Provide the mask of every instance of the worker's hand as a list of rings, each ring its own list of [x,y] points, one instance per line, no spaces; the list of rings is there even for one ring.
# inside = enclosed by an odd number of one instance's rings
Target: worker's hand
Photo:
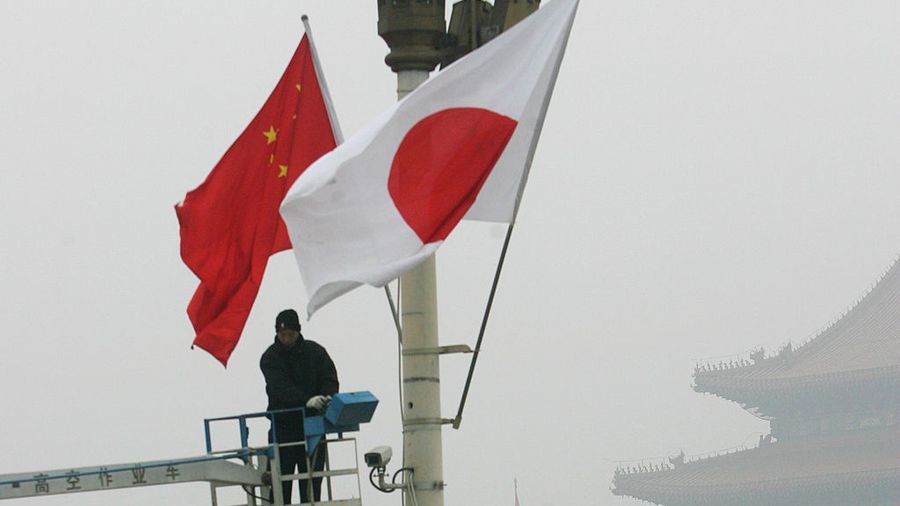
[[[315,409],[320,411],[324,411],[328,404],[330,400],[330,396],[318,395],[309,399],[307,403],[306,402],[306,407],[310,409]]]

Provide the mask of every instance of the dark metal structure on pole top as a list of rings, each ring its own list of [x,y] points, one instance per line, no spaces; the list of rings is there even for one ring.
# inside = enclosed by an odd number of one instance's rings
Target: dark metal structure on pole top
[[[445,33],[445,0],[378,0],[378,32],[392,50],[385,59],[386,64],[395,72],[410,70],[432,71],[442,61],[438,50]]]
[[[462,0],[454,4],[448,30],[445,19],[445,0],[378,0],[378,32],[392,50],[385,58],[386,64],[395,72],[410,70],[433,71],[439,64],[446,65],[478,47],[538,9],[541,0],[495,0],[493,4],[483,0]]]

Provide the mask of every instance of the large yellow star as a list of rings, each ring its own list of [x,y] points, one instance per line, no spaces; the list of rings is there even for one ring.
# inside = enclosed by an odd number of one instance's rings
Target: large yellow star
[[[263,134],[267,139],[267,145],[272,143],[276,141],[277,137],[277,132],[274,128],[274,126],[270,126],[269,130],[265,132],[263,132]]]
[[[288,166],[286,165],[279,165],[279,173],[278,177],[280,178],[283,177],[287,177],[286,176],[288,172]]]

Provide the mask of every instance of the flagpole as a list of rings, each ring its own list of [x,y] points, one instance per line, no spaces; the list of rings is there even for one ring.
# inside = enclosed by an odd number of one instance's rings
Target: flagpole
[[[304,13],[301,18],[309,44],[315,72],[326,108],[327,113],[332,129],[336,145],[342,144],[344,139],[334,108],[329,89],[322,70],[308,16]]]

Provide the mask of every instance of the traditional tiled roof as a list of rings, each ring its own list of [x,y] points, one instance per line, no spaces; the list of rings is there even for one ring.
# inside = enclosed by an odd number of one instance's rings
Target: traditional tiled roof
[[[612,492],[670,506],[687,505],[724,504],[833,504],[875,504],[874,497],[881,501],[885,498],[898,502],[877,502],[877,504],[900,504],[900,428],[894,427],[845,433],[837,436],[819,436],[774,443],[762,442],[758,448],[692,462],[650,467],[655,471],[617,472]],[[808,502],[817,497],[825,498]]]
[[[752,361],[739,360],[711,366],[698,367],[695,373],[695,389],[739,401],[742,391],[768,392],[817,385],[837,385],[862,382],[880,382],[895,386],[900,380],[900,263],[895,262],[880,280],[860,302],[807,344],[797,348],[788,346],[774,356],[763,359],[760,352]]]

